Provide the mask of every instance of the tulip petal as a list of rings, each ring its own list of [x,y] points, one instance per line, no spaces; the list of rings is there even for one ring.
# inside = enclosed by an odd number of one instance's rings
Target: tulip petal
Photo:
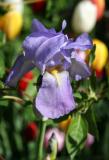
[[[6,81],[6,85],[7,85],[11,87],[16,87],[17,84],[21,77],[26,73],[32,69],[33,69],[34,66],[31,61],[27,60],[24,55],[20,55],[17,59],[13,67],[12,68],[10,73]]]
[[[54,119],[69,113],[71,111],[75,108],[75,103],[73,97],[72,90],[69,79],[69,73],[67,71],[63,71],[63,72],[58,73],[58,78],[59,76],[60,83],[57,82],[57,80],[54,75],[50,74],[51,73],[46,72],[43,77],[41,88],[40,88],[37,96],[35,102],[36,109],[40,112],[41,115],[45,117]]]

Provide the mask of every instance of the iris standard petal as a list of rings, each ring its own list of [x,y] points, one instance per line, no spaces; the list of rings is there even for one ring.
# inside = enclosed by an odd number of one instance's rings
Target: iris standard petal
[[[73,40],[69,40],[68,44],[63,48],[65,49],[78,49],[83,50],[92,49],[93,43],[92,45],[92,41],[87,33],[83,33],[83,34],[78,37],[77,37],[75,41]]]
[[[41,22],[36,19],[33,19],[32,24],[31,32],[35,32],[48,33],[56,34],[56,32],[54,28],[47,29]]]
[[[11,70],[9,75],[6,81],[6,85],[10,86],[11,87],[16,87],[17,84],[20,79],[23,75],[29,71],[34,68],[34,66],[31,61],[27,60],[24,55],[20,55],[17,59],[14,65]]]
[[[25,56],[29,59],[35,63],[35,64],[41,71],[42,72],[44,71],[44,67],[47,63],[47,62],[53,58],[55,54],[60,51],[60,49],[64,44],[67,40],[67,38],[64,34],[60,33],[56,35],[55,36],[50,33],[49,34],[47,33],[41,34],[43,33],[33,33],[25,39],[23,43],[23,47],[25,52]]]
[[[35,103],[36,108],[41,114],[41,115],[45,117],[54,119],[69,113],[71,111],[75,108],[75,104],[72,93],[72,90],[69,79],[69,73],[66,71],[62,71],[64,72],[57,73],[58,78],[58,82],[55,76],[47,72],[46,71],[43,77],[41,88],[40,88],[36,98]]]
[[[85,62],[78,56],[75,57],[70,60],[72,61],[71,65],[68,70],[71,78],[77,80],[81,80],[81,79],[89,77],[91,74],[90,70]]]
[[[32,24],[31,32],[47,32],[49,30],[47,29],[46,29],[44,25],[39,21],[37,19],[33,19]]]
[[[23,43],[23,48],[25,52],[27,58],[34,60],[35,56],[35,53],[42,43],[49,39],[51,37],[53,37],[51,35],[46,33],[47,34],[43,34],[38,32],[39,33],[33,33],[26,37],[26,38]]]
[[[54,56],[56,54],[59,52],[61,47],[62,47],[66,40],[67,40],[65,35],[61,34],[60,34],[56,36],[55,36],[51,38],[50,38],[40,45],[40,47],[36,50],[35,55],[35,63],[39,68],[42,72],[43,70],[43,66],[45,66],[49,60],[51,60]]]

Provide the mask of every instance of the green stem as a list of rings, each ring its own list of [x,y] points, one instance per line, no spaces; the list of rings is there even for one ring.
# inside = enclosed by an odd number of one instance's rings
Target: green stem
[[[44,138],[46,127],[46,120],[44,119],[42,119],[41,124],[40,131],[38,144],[37,149],[37,160],[43,160],[43,146]]]

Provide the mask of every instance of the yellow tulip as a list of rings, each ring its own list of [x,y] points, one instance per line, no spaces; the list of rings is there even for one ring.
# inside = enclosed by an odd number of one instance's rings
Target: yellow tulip
[[[108,49],[106,45],[101,41],[97,39],[94,39],[93,42],[93,44],[96,44],[95,58],[92,64],[92,68],[95,70],[100,71],[105,67],[108,57]]]
[[[1,17],[0,18],[0,26],[2,30],[3,31],[4,31],[8,39],[11,40],[15,38],[20,32],[22,27],[23,22],[23,18],[21,14],[22,13],[20,13],[16,11],[10,11],[8,12],[4,15]]]

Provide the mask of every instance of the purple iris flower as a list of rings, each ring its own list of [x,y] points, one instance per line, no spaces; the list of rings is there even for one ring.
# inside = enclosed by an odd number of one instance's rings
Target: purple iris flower
[[[68,39],[67,35],[63,35],[63,31],[66,26],[66,21],[63,21],[62,25],[62,29],[60,32],[56,32],[55,29],[48,29],[43,26],[37,19],[33,20],[31,34],[27,36],[23,43],[23,54],[18,57],[6,81],[7,86],[15,87],[22,76],[27,72],[36,67],[40,70],[43,77],[41,87],[40,87],[35,100],[35,106],[37,110],[41,115],[45,117],[54,119],[69,113],[70,111],[74,110],[75,106],[75,101],[74,101],[72,88],[70,82],[71,79],[79,80],[86,77],[90,76],[90,71],[88,67],[84,61],[78,56],[78,50],[84,51],[92,48],[92,42],[87,33],[84,33],[74,40],[72,39]]]

